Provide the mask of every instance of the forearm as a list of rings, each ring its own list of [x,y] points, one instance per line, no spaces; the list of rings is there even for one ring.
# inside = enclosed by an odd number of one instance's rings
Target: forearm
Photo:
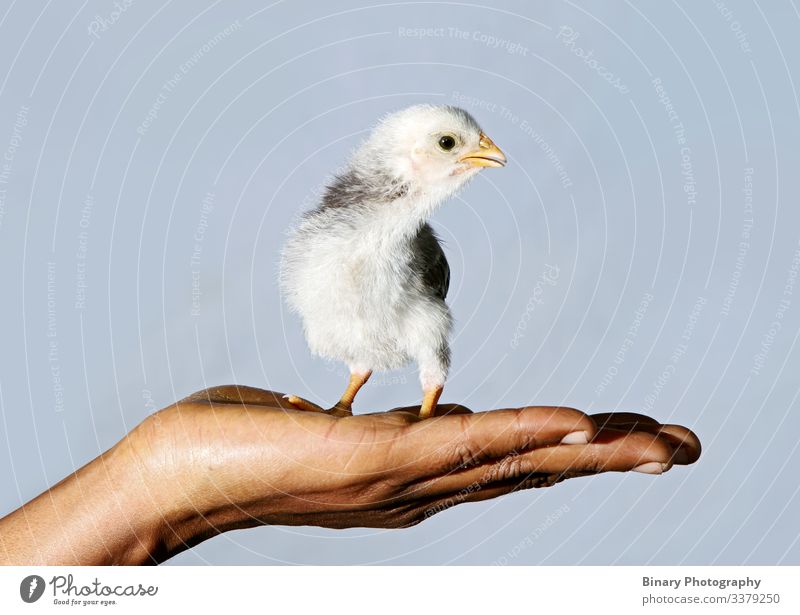
[[[181,521],[191,515],[182,515],[148,484],[147,474],[130,447],[123,442],[111,449],[33,500],[0,520],[0,563],[7,565],[119,565],[157,563],[186,548],[185,543],[192,542],[192,524]]]

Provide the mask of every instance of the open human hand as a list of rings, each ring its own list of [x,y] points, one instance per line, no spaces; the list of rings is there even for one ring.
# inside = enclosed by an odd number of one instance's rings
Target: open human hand
[[[147,419],[135,435],[152,453],[146,470],[174,493],[178,488],[186,504],[195,509],[208,533],[261,524],[314,525],[336,528],[355,527],[402,527],[412,525],[455,504],[488,499],[520,489],[549,486],[568,478],[610,471],[639,471],[658,475],[675,464],[690,464],[700,456],[700,442],[690,430],[676,425],[661,425],[649,417],[627,413],[589,415],[564,407],[533,407],[474,413],[461,406],[441,405],[436,418],[420,420],[417,406],[384,413],[339,417],[295,410],[279,393],[240,386],[222,386],[201,391]]]
[[[454,505],[497,497],[516,490],[553,485],[565,479],[611,471],[638,471],[657,475],[677,464],[692,464],[700,455],[700,442],[690,430],[676,425],[662,425],[647,416],[625,413],[587,415],[575,409],[559,407],[531,407],[474,413],[463,406],[440,404],[435,417],[420,420],[418,406],[374,414],[347,416],[297,410],[279,393],[241,386],[221,386],[200,391],[148,417],[111,449],[24,506],[0,520],[0,564],[113,564],[158,563],[220,532],[264,524],[311,525],[335,528],[360,527],[408,527]]]

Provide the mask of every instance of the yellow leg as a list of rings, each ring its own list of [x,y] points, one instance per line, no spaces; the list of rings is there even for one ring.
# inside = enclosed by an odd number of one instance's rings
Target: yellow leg
[[[434,415],[438,402],[443,390],[443,386],[438,386],[425,390],[423,400],[419,414],[420,418],[428,418]]]
[[[338,404],[344,406],[351,407],[356,395],[370,377],[373,371],[367,371],[365,372],[351,372],[349,383]]]
[[[302,398],[292,395],[288,395],[284,398],[299,410],[314,412],[320,412],[332,414],[338,416],[346,416],[352,414],[352,404],[358,392],[368,380],[372,373],[370,370],[365,372],[351,372],[350,379],[348,385],[339,401],[331,408],[327,410]]]

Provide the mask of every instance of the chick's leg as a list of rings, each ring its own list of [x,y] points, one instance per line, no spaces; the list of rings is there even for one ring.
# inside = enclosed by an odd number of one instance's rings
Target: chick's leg
[[[417,360],[420,368],[420,382],[423,392],[423,399],[419,414],[420,418],[428,418],[434,416],[439,399],[442,393],[449,369],[450,361],[450,351],[445,339],[438,346],[426,347]]]
[[[358,392],[368,380],[372,373],[371,370],[362,371],[354,370],[351,373],[349,383],[338,403],[330,409],[331,414],[344,415],[352,415],[352,404]]]
[[[362,371],[354,369],[351,373],[349,383],[342,396],[339,401],[331,408],[326,410],[319,406],[300,397],[293,395],[288,395],[284,398],[297,409],[303,411],[327,413],[337,416],[346,416],[352,414],[352,404],[356,395],[372,374],[371,370]]]
[[[438,402],[443,390],[443,386],[439,385],[424,389],[424,395],[419,414],[420,418],[428,418],[434,415],[435,413]]]

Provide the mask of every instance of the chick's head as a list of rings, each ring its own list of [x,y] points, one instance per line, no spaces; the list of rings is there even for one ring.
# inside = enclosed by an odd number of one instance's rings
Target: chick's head
[[[476,121],[470,114],[462,109],[450,106],[417,105],[386,116],[373,131],[356,156],[355,163],[389,177],[395,182],[409,185],[424,192],[451,193],[456,191],[483,168],[505,166],[506,158],[502,151],[485,135]]]

